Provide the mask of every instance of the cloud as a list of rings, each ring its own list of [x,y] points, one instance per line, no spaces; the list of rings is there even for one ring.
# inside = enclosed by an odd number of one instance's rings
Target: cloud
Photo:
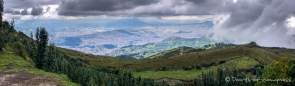
[[[7,18],[14,16],[21,19],[38,18],[42,18],[46,19],[51,18],[67,18],[76,19],[95,16],[118,17],[155,17],[153,19],[174,19],[178,20],[185,19],[200,19],[204,20],[207,18],[213,18],[215,24],[213,28],[214,39],[219,40],[229,39],[235,43],[246,43],[251,41],[255,41],[259,44],[267,46],[279,46],[295,48],[294,36],[295,32],[295,27],[289,24],[290,19],[294,18],[295,14],[295,0],[217,0],[219,1],[213,0],[4,0],[5,6],[4,14],[6,14]],[[205,17],[209,15],[211,17]]]
[[[39,15],[43,12],[43,8],[41,7],[33,7],[31,14],[32,15],[37,16],[35,15]]]
[[[17,9],[32,8],[30,7],[40,6],[47,5],[60,4],[61,2],[61,0],[3,0],[4,2],[4,7],[6,8]]]
[[[49,7],[47,7],[46,12],[49,12],[51,8]]]
[[[187,15],[209,15],[218,14],[222,13],[222,11],[226,2],[232,2],[232,0],[223,0],[219,1],[211,0],[107,0],[109,1],[103,0],[74,0],[70,1],[66,1],[61,3],[59,10],[59,15],[70,16],[91,15],[99,15],[118,16],[118,15],[123,16],[168,16]]]
[[[234,41],[234,43],[246,43],[251,41],[255,41],[259,44],[265,46],[275,46],[284,47],[295,48],[295,44],[293,35],[295,33],[293,29],[295,28],[287,27],[286,23],[288,19],[295,15],[295,0],[279,0],[281,1],[275,0],[239,0],[235,3],[228,3],[224,11],[231,13],[226,16],[218,19],[217,18],[217,22],[214,28],[214,39],[228,39]]]
[[[25,9],[21,11],[21,15],[28,15],[28,9]]]
[[[5,4],[7,8],[12,9],[28,9],[28,8],[44,6],[51,5],[56,4],[54,5],[59,5],[58,12],[59,15],[64,16],[82,16],[97,15],[118,16],[166,16],[189,15],[210,15],[222,13],[222,11],[224,7],[224,3],[228,2],[232,2],[232,0],[222,0],[218,1],[212,0],[55,0],[51,2],[51,0],[5,0]],[[17,2],[19,3],[14,3]],[[42,9],[45,10],[47,9]]]
[[[196,4],[201,4],[206,2],[206,0],[186,0],[186,1],[192,2]],[[209,1],[210,0],[208,0],[208,1]]]
[[[4,9],[3,13],[13,13],[13,9],[9,9],[5,8]]]
[[[62,2],[62,3],[59,9],[59,14],[62,15],[100,15],[107,14],[111,13],[115,11],[121,11],[134,8],[139,6],[143,6],[159,2],[159,0],[73,0],[71,1],[66,1]]]
[[[40,7],[51,5],[56,5],[61,4],[61,1],[63,0],[3,0],[4,2],[4,13],[9,13],[13,15],[13,14],[22,15],[35,15],[33,16],[39,15],[44,11],[42,10],[46,10],[47,9],[43,9]],[[27,9],[32,9],[31,11]]]
[[[20,11],[13,11],[13,14],[20,14]]]

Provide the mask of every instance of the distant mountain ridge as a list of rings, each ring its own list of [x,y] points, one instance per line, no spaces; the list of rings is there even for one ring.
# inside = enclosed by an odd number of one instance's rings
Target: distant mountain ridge
[[[209,44],[213,44],[216,43],[212,40],[207,38],[183,38],[175,36],[171,37],[170,37],[160,42],[153,43],[149,43],[144,45],[132,45],[123,47],[119,49],[113,51],[113,52],[105,54],[109,56],[126,57],[131,57],[135,58],[140,59],[146,58],[159,53],[163,51],[169,50],[175,48],[181,47],[184,46],[188,47],[199,48],[205,45]]]
[[[31,30],[35,33],[33,29],[40,26],[44,26],[50,33],[49,41],[54,43],[58,46],[65,48],[72,49],[80,51],[97,55],[109,55],[113,56],[124,55],[120,53],[113,54],[114,51],[120,49],[121,47],[142,45],[159,42],[173,36],[184,38],[198,38],[205,37],[209,34],[211,34],[212,26],[214,25],[212,21],[208,20],[198,21],[200,20],[189,20],[185,21],[179,20],[170,20],[152,21],[135,18],[128,19],[92,19],[70,20],[62,20],[58,19],[44,20],[40,19],[32,20],[16,20],[16,29],[23,32],[28,35],[30,34]],[[125,55],[133,54],[136,52],[130,52]],[[162,50],[167,50],[164,48],[158,48]],[[172,48],[167,48],[168,49]]]

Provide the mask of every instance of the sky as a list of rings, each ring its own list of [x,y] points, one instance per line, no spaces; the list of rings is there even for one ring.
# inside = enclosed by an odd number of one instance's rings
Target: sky
[[[40,19],[80,19],[103,18],[113,18],[117,19],[132,18],[140,18],[148,20],[211,20],[214,22],[213,31],[213,39],[218,40],[222,40],[227,39],[232,41],[237,44],[247,43],[251,41],[256,41],[259,45],[295,48],[295,0],[4,0],[4,20],[9,20],[13,18],[21,20]]]

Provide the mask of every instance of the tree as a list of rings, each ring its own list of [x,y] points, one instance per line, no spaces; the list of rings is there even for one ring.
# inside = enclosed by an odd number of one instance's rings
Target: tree
[[[30,35],[31,39],[35,39],[33,37],[33,34],[31,30]]]
[[[263,70],[259,67],[257,68],[256,69],[256,74],[257,78],[262,78],[262,76]]]
[[[284,79],[287,81],[270,82],[271,81],[265,82],[259,82],[254,85],[259,86],[294,86],[295,84],[295,80],[291,78],[294,78],[295,73],[294,69],[295,71],[295,60],[293,60],[289,58],[283,57],[282,59],[276,62],[271,64],[267,67],[262,75],[262,78],[265,79],[270,79],[274,80],[279,79]]]
[[[2,32],[4,27],[2,25],[2,15],[4,7],[3,4],[4,4],[3,0],[0,0],[0,50],[1,52],[4,45],[3,38],[3,33]]]
[[[42,68],[48,71],[52,71],[55,64],[54,63],[54,59],[58,58],[57,57],[57,53],[54,47],[54,43],[50,43],[48,47],[48,49],[46,53],[46,55],[44,59],[44,68]]]
[[[0,16],[1,16],[0,18],[1,22],[0,25],[2,28],[2,14],[4,10],[3,11],[4,7],[4,3],[3,0],[0,0],[0,13],[1,11]]]
[[[46,29],[42,27],[41,27],[40,31],[38,27],[36,33],[36,40],[38,49],[36,50],[38,50],[37,53],[36,63],[36,67],[40,69],[44,66],[44,60],[46,49],[47,43],[48,45],[48,39],[49,41],[48,35],[49,35]]]

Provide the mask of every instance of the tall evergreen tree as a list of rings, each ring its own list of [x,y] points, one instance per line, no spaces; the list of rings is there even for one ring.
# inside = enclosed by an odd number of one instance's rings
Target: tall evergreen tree
[[[36,62],[36,67],[40,69],[44,66],[44,59],[45,55],[46,47],[48,43],[49,38],[48,37],[49,34],[48,33],[46,29],[42,27],[41,27],[40,31],[38,27],[36,33],[36,39],[38,46],[37,44],[38,48]]]
[[[4,45],[3,38],[3,33],[2,32],[4,27],[2,25],[2,15],[4,7],[4,5],[3,7],[4,3],[3,0],[0,0],[0,50],[1,52]]]
[[[57,53],[56,55],[56,51],[54,47],[54,43],[50,43],[48,47],[48,49],[46,55],[44,59],[44,69],[48,71],[52,71],[53,69],[54,64],[53,63],[55,58],[56,60]]]

